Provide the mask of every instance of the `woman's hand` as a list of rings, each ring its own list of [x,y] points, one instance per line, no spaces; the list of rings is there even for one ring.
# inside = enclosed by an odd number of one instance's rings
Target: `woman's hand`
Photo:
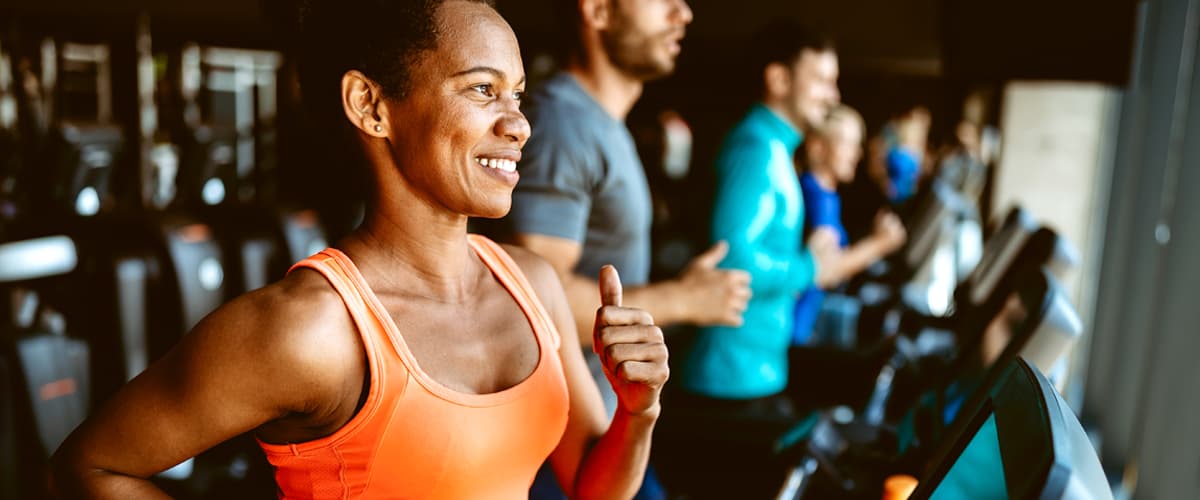
[[[654,321],[650,314],[640,309],[622,307],[622,287],[615,267],[605,266],[599,273],[599,287],[601,298],[601,306],[597,311],[593,334],[593,348],[600,357],[607,377],[618,397],[620,409],[634,416],[647,415],[657,417],[660,408],[659,398],[662,387],[669,377],[668,352],[661,329],[654,325]]]

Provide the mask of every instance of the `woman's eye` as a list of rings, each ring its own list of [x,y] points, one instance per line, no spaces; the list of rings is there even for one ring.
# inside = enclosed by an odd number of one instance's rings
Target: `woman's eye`
[[[480,93],[478,94],[485,97],[497,97],[492,90],[492,84],[480,84],[478,85],[474,85],[469,89]]]
[[[482,96],[487,97],[496,97],[496,92],[494,92],[492,88],[492,84],[480,84],[473,86],[473,89]]]
[[[523,100],[525,93],[525,91],[515,91],[513,94],[513,99],[519,102]]]

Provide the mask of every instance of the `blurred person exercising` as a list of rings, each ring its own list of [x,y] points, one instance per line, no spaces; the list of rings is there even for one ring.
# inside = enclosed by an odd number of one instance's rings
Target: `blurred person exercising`
[[[556,14],[565,33],[565,67],[531,92],[527,113],[534,131],[524,151],[521,180],[514,191],[512,209],[504,222],[513,242],[545,258],[559,274],[578,328],[589,328],[599,301],[594,288],[600,267],[611,262],[621,269],[629,304],[648,311],[657,323],[739,324],[749,295],[746,273],[715,269],[726,248],[720,244],[693,260],[676,279],[649,284],[653,211],[647,177],[625,119],[640,96],[645,82],[672,74],[692,12],[684,0],[562,0]],[[597,381],[605,379],[599,357],[587,352],[588,365]],[[652,472],[639,498],[662,497]],[[616,408],[615,394],[600,387],[608,412]],[[584,348],[590,347],[591,337],[584,335],[579,339]]]
[[[832,260],[837,258],[837,236],[826,227],[814,233],[807,248],[801,243],[806,213],[793,157],[802,140],[802,132],[820,125],[841,98],[837,87],[838,61],[832,40],[790,22],[775,22],[757,35],[754,50],[761,57],[756,67],[761,77],[762,97],[726,137],[716,160],[718,183],[712,226],[713,239],[729,241],[729,253],[720,267],[749,271],[752,294],[741,325],[702,327],[687,357],[681,382],[693,405],[727,409],[740,404],[742,414],[785,419],[792,415],[790,400],[783,392],[788,382],[788,353],[792,334],[793,312],[797,295],[815,284],[826,287],[833,282],[828,273]]]
[[[862,153],[865,125],[859,113],[849,106],[837,105],[825,121],[811,130],[800,155],[803,169],[800,180],[806,215],[805,226],[807,235],[819,228],[828,228],[837,234],[839,247],[843,249],[841,256],[826,266],[825,270],[833,287],[837,286],[901,247],[906,239],[906,232],[898,217],[889,210],[883,209],[877,214],[872,234],[851,246],[842,220],[842,201],[837,190],[839,185],[853,182]],[[802,345],[809,343],[826,294],[821,287],[812,286],[802,293],[796,305],[793,344]]]

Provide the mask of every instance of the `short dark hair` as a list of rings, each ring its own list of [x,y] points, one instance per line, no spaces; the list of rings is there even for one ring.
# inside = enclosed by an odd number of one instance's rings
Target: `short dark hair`
[[[326,207],[336,214],[346,210],[341,204],[330,200],[370,201],[372,178],[361,149],[355,140],[355,129],[345,117],[341,96],[341,80],[346,71],[357,70],[380,85],[383,96],[403,99],[411,90],[412,69],[424,52],[438,48],[440,29],[436,18],[439,8],[448,0],[366,0],[350,3],[333,0],[261,0],[265,17],[274,24],[289,55],[295,61],[305,122],[302,148],[313,155],[304,166],[339,165],[337,176],[323,176],[313,202],[318,205],[332,203]],[[470,0],[494,6],[491,0]]]
[[[833,38],[826,33],[804,25],[792,19],[777,19],[763,27],[753,38],[751,53],[756,56],[755,65],[758,76],[770,64],[777,63],[789,66],[796,63],[805,49],[817,52],[836,51]]]
[[[383,96],[402,99],[407,95],[411,82],[411,70],[422,53],[437,48],[439,29],[436,20],[437,9],[447,0],[364,0],[350,4],[335,0],[301,0],[297,17],[296,48],[298,52],[300,84],[305,106],[317,121],[340,118],[342,111],[340,92],[341,78],[347,71],[358,70],[380,85]],[[468,0],[493,6],[492,0]]]

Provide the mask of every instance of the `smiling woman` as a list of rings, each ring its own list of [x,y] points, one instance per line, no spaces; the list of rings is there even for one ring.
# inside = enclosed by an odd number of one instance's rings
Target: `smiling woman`
[[[515,166],[530,128],[518,109],[525,82],[518,44],[510,27],[484,2],[460,2],[469,5],[448,7],[456,11],[454,22],[438,22],[429,6],[440,2],[417,2],[380,2],[371,14],[326,2],[312,2],[302,15],[301,74],[306,104],[320,125],[336,128],[350,158],[372,160],[372,155],[392,154],[396,172],[371,172],[374,185],[388,185],[395,180],[385,177],[397,173],[399,182],[447,197],[436,201],[468,216],[499,217],[508,212],[511,188],[516,182]],[[403,122],[387,125],[393,116],[403,117]],[[454,185],[459,195],[445,190]],[[448,168],[429,168],[432,164]]]
[[[364,164],[371,178],[367,214],[362,226],[337,244],[297,264],[284,280],[226,303],[204,320],[171,352],[131,382],[68,439],[55,457],[57,486],[69,496],[124,498],[163,496],[147,478],[238,434],[253,431],[272,465],[282,498],[525,498],[538,466],[548,458],[563,488],[579,497],[630,497],[641,480],[659,410],[659,392],[668,375],[662,333],[642,310],[621,307],[621,282],[611,267],[602,271],[593,340],[621,405],[610,424],[582,357],[571,314],[554,270],[531,254],[467,234],[467,217],[499,217],[508,212],[529,124],[518,108],[525,79],[517,41],[507,23],[485,2],[461,0],[368,1],[351,9],[336,1],[314,1],[303,15],[302,84],[306,103],[350,162]]]

